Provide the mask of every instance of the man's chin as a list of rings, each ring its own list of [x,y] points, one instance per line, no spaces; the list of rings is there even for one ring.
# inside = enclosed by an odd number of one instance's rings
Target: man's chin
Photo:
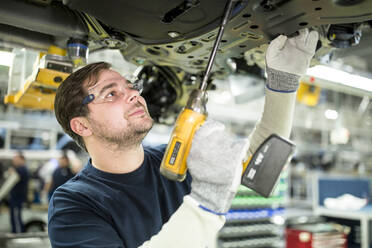
[[[148,117],[148,130],[149,132],[152,128],[154,124],[154,120],[149,116]]]
[[[150,131],[153,126],[154,122],[154,120],[149,116],[143,116],[145,117],[141,118],[141,124],[140,122],[137,126],[137,131],[138,131],[142,130],[140,131],[144,133],[146,132],[146,133]]]

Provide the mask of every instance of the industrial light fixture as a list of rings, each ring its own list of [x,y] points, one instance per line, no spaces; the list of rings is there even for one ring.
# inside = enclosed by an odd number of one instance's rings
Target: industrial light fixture
[[[336,120],[338,117],[338,112],[336,110],[328,109],[327,109],[324,114],[326,118],[332,120]]]
[[[316,78],[322,79],[336,83],[359,89],[372,92],[372,79],[371,79],[353,74],[323,65],[317,65],[307,70],[307,74],[308,76],[312,76]]]
[[[0,51],[0,65],[10,67],[13,65],[14,55],[14,53],[5,51]]]

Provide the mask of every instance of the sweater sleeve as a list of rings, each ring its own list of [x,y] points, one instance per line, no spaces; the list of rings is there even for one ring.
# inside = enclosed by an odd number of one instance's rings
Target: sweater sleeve
[[[188,248],[192,247],[199,248],[203,248],[207,247],[212,248],[217,247],[216,244],[218,231],[221,229],[225,222],[225,217],[218,215],[216,215],[201,209],[198,205],[198,203],[189,196],[185,196],[184,201],[176,212],[171,217],[168,222],[163,225],[161,230],[149,240],[143,243],[139,248],[169,248],[173,247],[184,248]]]
[[[63,210],[53,214],[53,200],[50,204],[49,211],[48,234],[53,248],[69,248],[76,247],[91,248],[95,247],[116,248],[122,248],[126,247],[123,243],[120,237],[111,224],[106,221],[98,215],[82,207],[68,199],[65,199]],[[215,248],[216,244],[218,231],[221,229],[225,222],[225,217],[213,214],[204,210],[199,207],[198,203],[189,196],[185,196],[183,202],[177,210],[171,217],[168,222],[164,224],[159,232],[141,245],[140,248],[171,248],[175,247],[182,248],[188,248],[192,247],[199,248]]]

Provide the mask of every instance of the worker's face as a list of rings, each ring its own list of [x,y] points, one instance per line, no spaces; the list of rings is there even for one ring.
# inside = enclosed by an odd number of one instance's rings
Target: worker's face
[[[112,70],[104,70],[100,75],[97,83],[93,86],[88,88],[88,92],[94,94],[94,100],[88,104],[89,112],[87,118],[90,124],[93,135],[102,140],[112,144],[128,146],[141,143],[144,137],[153,125],[153,121],[148,112],[145,100],[140,95],[139,91],[131,86],[127,80],[118,73]]]
[[[69,163],[68,159],[67,159],[63,157],[62,156],[59,160],[59,163],[58,163],[60,167],[65,168],[63,167],[68,167]]]
[[[25,161],[18,155],[15,155],[12,160],[12,164],[16,167],[22,166],[23,165]]]

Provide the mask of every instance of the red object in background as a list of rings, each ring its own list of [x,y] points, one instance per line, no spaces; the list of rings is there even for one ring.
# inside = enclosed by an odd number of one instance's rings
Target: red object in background
[[[309,82],[312,83],[316,82],[315,81],[315,77],[310,77],[310,78]]]
[[[286,248],[318,248],[322,247],[333,248],[347,248],[347,233],[342,225],[327,223],[316,223],[318,224],[313,224],[297,225],[286,229]]]

